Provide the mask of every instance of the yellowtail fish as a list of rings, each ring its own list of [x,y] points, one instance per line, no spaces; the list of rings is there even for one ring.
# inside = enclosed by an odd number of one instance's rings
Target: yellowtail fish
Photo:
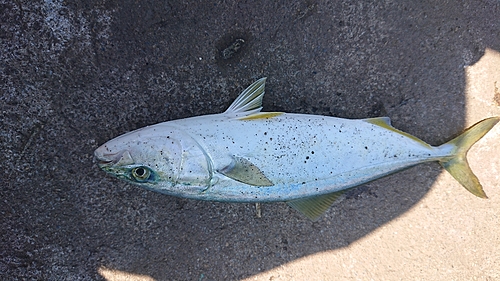
[[[146,127],[124,134],[107,142],[95,151],[95,156],[101,169],[114,176],[147,189],[170,195],[196,199],[229,202],[270,202],[283,201],[313,220],[317,220],[345,190],[424,162],[438,161],[459,182],[470,192],[479,197],[486,198],[483,188],[467,163],[466,154],[470,147],[490,130],[499,121],[500,117],[493,117],[481,121],[447,143],[434,147],[415,137],[392,127],[389,118],[385,117],[354,120],[316,115],[295,114],[279,112],[260,112],[264,93],[265,77],[246,88],[224,113],[169,121]]]

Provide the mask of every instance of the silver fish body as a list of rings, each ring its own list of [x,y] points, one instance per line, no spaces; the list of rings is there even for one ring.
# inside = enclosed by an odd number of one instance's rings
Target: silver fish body
[[[466,164],[465,155],[469,147],[498,122],[498,117],[485,119],[462,136],[438,147],[431,146],[417,138],[392,127],[388,117],[354,120],[323,116],[272,112],[260,112],[265,80],[260,79],[247,88],[224,113],[169,121],[139,129],[110,140],[94,152],[101,168],[111,174],[148,189],[170,195],[195,199],[231,202],[264,202],[285,201],[315,221],[332,203],[345,190],[424,162],[438,161],[471,192],[480,197],[485,197],[481,186]]]

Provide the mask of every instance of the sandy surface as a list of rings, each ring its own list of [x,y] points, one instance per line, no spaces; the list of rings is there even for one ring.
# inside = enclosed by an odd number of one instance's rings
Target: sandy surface
[[[120,1],[0,1],[0,131],[2,174],[0,181],[0,280],[489,280],[500,280],[500,126],[496,127],[469,152],[469,161],[490,199],[474,198],[435,163],[421,165],[362,186],[346,194],[317,222],[310,222],[285,204],[262,204],[262,218],[255,216],[255,205],[203,202],[170,197],[143,190],[107,176],[94,165],[92,154],[95,148],[107,140],[128,131],[162,121],[224,111],[241,90],[257,78],[268,76],[264,110],[329,115],[347,118],[389,116],[394,126],[437,146],[475,122],[500,113],[500,6],[497,1],[457,1],[446,3],[403,1],[333,1],[252,2]]]

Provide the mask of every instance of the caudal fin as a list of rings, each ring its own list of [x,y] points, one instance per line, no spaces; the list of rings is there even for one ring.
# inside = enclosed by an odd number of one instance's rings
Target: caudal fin
[[[482,120],[471,127],[454,139],[444,144],[445,145],[453,145],[455,148],[452,158],[447,158],[440,161],[440,164],[461,184],[469,191],[476,196],[483,198],[487,198],[487,197],[479,181],[470,168],[466,158],[466,155],[471,146],[480,139],[500,121],[500,117],[493,117]]]

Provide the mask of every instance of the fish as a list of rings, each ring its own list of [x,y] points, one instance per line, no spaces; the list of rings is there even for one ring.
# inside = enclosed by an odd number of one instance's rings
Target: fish
[[[475,124],[458,136],[439,146],[432,146],[414,136],[394,128],[388,117],[360,119],[346,119],[328,116],[261,111],[266,78],[261,78],[246,88],[223,113],[192,117],[164,122],[131,131],[108,141],[96,149],[94,154],[99,168],[118,178],[146,189],[168,195],[201,200],[243,203],[284,202],[315,222],[345,191],[366,183],[425,162],[437,162],[471,193],[481,198],[487,197],[478,179],[469,167],[466,156],[468,149],[499,122],[500,117],[490,117]]]

